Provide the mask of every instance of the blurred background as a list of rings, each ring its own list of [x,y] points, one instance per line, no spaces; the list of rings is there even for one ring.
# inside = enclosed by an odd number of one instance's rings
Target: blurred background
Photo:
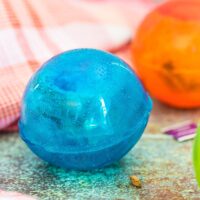
[[[46,0],[39,1],[29,0],[0,0],[0,120],[0,199],[149,199],[199,199],[200,195],[193,167],[192,155],[193,145],[200,114],[200,83],[199,78],[200,54],[200,0],[174,0],[170,1],[138,0]],[[28,81],[34,72],[46,61],[53,56],[67,50],[86,47],[104,50],[112,53],[125,60],[136,73],[153,100],[153,108],[149,122],[144,135],[136,147],[124,158],[118,163],[103,169],[92,172],[83,172],[67,171],[50,166],[39,159],[28,150],[18,136],[18,120],[20,116],[20,106],[23,93]],[[139,177],[142,183],[142,188],[136,188],[131,185],[129,178],[132,174]],[[198,160],[199,156],[198,143],[195,145],[195,162],[197,178],[200,167]]]

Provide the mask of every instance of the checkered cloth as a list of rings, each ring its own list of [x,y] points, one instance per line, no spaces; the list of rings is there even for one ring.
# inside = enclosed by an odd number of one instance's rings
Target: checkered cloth
[[[149,0],[87,0],[1,0],[0,3],[0,90],[0,130],[5,131],[17,130],[17,122],[20,112],[20,103],[24,89],[33,72],[39,68],[41,64],[56,54],[73,48],[88,47],[101,49],[125,55],[120,50],[129,41],[132,35],[132,30],[134,30],[143,17],[153,5]]]

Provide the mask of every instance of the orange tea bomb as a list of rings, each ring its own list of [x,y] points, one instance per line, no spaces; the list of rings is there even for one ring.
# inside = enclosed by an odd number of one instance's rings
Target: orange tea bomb
[[[179,108],[191,108],[200,107],[200,0],[173,0],[160,5],[150,13],[146,17],[138,29],[132,45],[132,53],[134,65],[136,71],[142,80],[146,88],[152,96],[169,105]]]

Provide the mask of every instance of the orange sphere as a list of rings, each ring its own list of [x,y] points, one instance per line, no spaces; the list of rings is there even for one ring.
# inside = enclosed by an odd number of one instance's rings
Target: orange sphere
[[[147,15],[137,32],[134,40],[132,44],[132,52],[135,69],[142,80],[146,88],[152,96],[172,106],[180,108],[189,108],[200,107],[200,0],[172,0],[174,1],[169,1],[157,7],[157,8]]]

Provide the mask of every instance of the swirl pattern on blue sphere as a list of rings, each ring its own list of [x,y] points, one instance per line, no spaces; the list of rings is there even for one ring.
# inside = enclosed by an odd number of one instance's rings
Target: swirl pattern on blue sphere
[[[54,57],[48,61],[34,74],[29,83],[24,94],[22,105],[21,116],[19,124],[21,137],[36,154],[43,159],[51,163],[65,168],[80,169],[91,169],[105,166],[118,160],[129,151],[132,147],[139,139],[143,132],[148,120],[149,114],[152,108],[151,100],[136,75],[127,64],[117,57],[109,53],[93,49],[78,49],[65,52]]]

